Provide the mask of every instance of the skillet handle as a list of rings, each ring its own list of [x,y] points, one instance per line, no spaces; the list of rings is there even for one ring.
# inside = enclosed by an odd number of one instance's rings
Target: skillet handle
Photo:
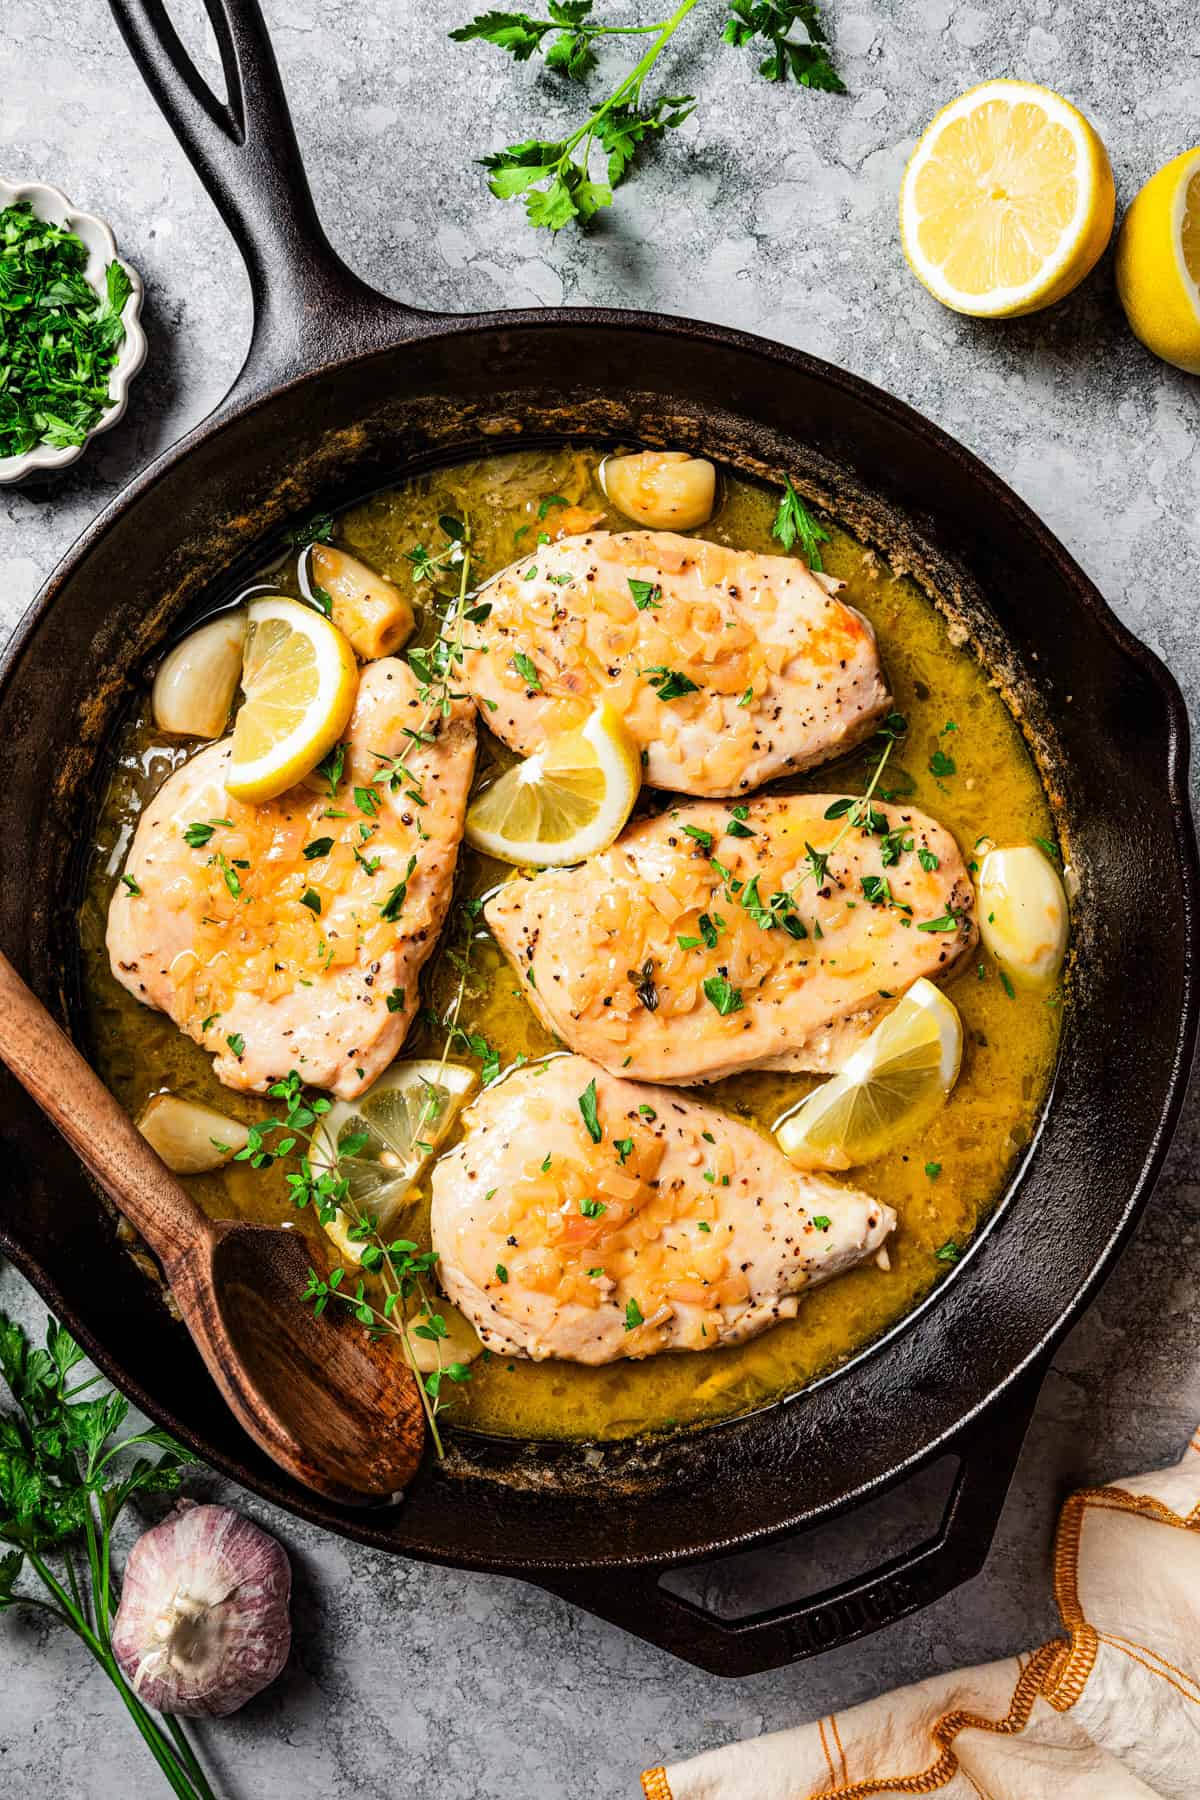
[[[108,0],[116,22],[137,67],[238,246],[250,277],[254,316],[250,350],[223,406],[265,391],[318,364],[415,334],[424,315],[378,293],[351,271],[332,248],[315,210],[274,53],[257,0],[203,0],[219,48],[229,100],[223,103],[212,92],[183,45],[162,0]]]
[[[725,1619],[660,1585],[660,1567],[529,1576],[536,1584],[711,1673],[729,1677],[757,1674],[840,1647],[895,1622],[941,1598],[981,1570],[986,1560],[1046,1370],[1042,1363],[1008,1395],[944,1449],[959,1458],[959,1467],[937,1532],[874,1570],[818,1593],[750,1615]]]

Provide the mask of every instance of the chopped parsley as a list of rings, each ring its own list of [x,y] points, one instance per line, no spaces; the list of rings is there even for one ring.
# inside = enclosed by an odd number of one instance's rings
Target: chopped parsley
[[[521,651],[515,651],[510,660],[512,665],[522,677],[528,689],[534,692],[542,692],[540,679],[537,668],[528,654]]]
[[[578,1106],[590,1138],[595,1143],[601,1142],[603,1133],[598,1119],[596,1085],[594,1076],[578,1099]]]
[[[629,578],[628,585],[637,610],[660,609],[662,591],[661,586],[645,581]]]
[[[928,1161],[925,1165],[925,1172],[928,1178],[932,1181],[937,1180],[942,1171],[942,1166],[939,1162],[933,1161]]]
[[[406,990],[401,987],[395,987],[386,997],[387,1010],[392,1013],[400,1012],[404,1009],[406,1002]]]
[[[323,837],[311,841],[304,846],[302,853],[305,860],[316,860],[328,856],[333,847],[334,840],[330,837]]]
[[[699,685],[682,672],[668,668],[664,665],[654,665],[639,672],[649,678],[649,683],[656,691],[660,701],[668,702],[699,691]]]
[[[126,873],[122,875],[121,879],[131,896],[137,897],[141,896],[142,891],[135,878]]]
[[[733,987],[725,976],[718,974],[705,979],[702,987],[706,997],[721,1016],[727,1016],[742,1009],[743,999],[741,991]]]
[[[415,854],[410,856],[404,878],[393,887],[380,909],[381,919],[387,922],[394,922],[400,918],[407,897],[408,883],[416,866],[417,859]]]
[[[245,1041],[243,1035],[239,1033],[233,1033],[226,1036],[226,1043],[235,1057],[239,1059],[243,1056],[245,1048]]]
[[[603,1215],[607,1209],[606,1204],[594,1198],[584,1198],[579,1201],[579,1211],[585,1218],[594,1219]]]
[[[508,1269],[501,1263],[495,1264],[495,1273],[499,1281],[504,1284],[507,1284],[509,1280]]]
[[[124,267],[115,260],[106,265],[103,298],[84,277],[89,252],[80,237],[64,226],[38,218],[29,202],[21,201],[0,212],[0,457],[23,455],[40,443],[59,448],[81,445],[114,402],[108,384],[126,334],[121,315],[133,289]]]
[[[645,1321],[639,1305],[636,1299],[631,1298],[626,1302],[625,1313],[625,1331],[631,1331],[642,1325]]]
[[[927,932],[949,932],[957,930],[960,922],[959,915],[948,913],[932,920],[918,922],[917,930]]]

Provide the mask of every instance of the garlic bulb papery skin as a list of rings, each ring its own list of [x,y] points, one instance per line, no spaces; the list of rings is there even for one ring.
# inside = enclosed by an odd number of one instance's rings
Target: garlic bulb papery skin
[[[185,1500],[161,1523],[136,1542],[127,1560],[111,1644],[120,1667],[143,1702],[157,1710],[187,1717],[223,1716],[236,1711],[277,1677],[289,1655],[291,1570],[286,1552],[274,1538],[231,1508]]]

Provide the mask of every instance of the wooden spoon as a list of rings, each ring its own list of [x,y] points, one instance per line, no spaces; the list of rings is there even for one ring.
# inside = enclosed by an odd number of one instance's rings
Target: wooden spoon
[[[159,1259],[194,1342],[222,1394],[243,1428],[280,1467],[305,1486],[345,1503],[394,1495],[408,1484],[421,1461],[425,1419],[414,1375],[396,1351],[369,1338],[346,1309],[329,1308],[319,1316],[300,1300],[314,1256],[312,1244],[297,1230],[211,1220],[194,1202],[5,957],[0,953],[0,1056]]]

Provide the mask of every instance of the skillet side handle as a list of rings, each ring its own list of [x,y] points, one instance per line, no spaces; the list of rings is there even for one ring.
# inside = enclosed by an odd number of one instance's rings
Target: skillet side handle
[[[986,1561],[1046,1369],[1041,1364],[1014,1391],[945,1449],[961,1459],[937,1533],[872,1571],[814,1595],[754,1614],[725,1620],[660,1585],[661,1569],[605,1570],[576,1574],[528,1576],[538,1585],[713,1674],[730,1677],[757,1674],[839,1648],[930,1605],[979,1572]]]
[[[332,248],[316,213],[274,53],[257,0],[203,0],[219,48],[229,100],[223,103],[213,94],[183,45],[162,0],[109,0],[116,23],[139,71],[239,247],[250,278],[255,321],[247,357],[222,407],[264,391],[317,364],[417,333],[423,314],[379,294],[350,270]]]

